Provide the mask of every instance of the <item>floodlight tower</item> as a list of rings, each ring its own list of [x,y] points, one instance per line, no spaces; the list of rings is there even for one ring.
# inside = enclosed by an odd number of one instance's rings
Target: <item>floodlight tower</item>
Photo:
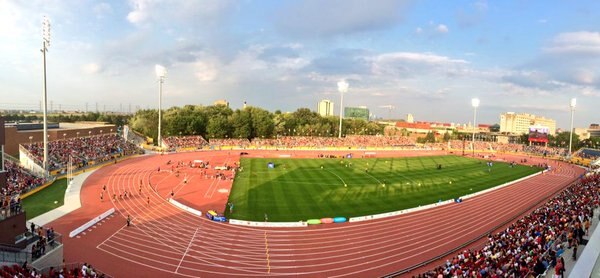
[[[474,149],[475,150],[475,129],[477,125],[476,124],[476,113],[477,109],[480,104],[480,100],[477,98],[473,98],[471,101],[472,106],[474,109],[474,113],[473,128],[472,139],[472,143],[473,157],[475,153]]]
[[[341,96],[340,102],[339,129],[339,138],[343,137],[342,136],[342,130],[343,110],[343,95],[348,91],[349,85],[346,81],[345,79],[341,80],[337,83],[338,91],[340,92]]]
[[[165,77],[166,79],[166,72],[167,74],[166,68],[160,65],[155,65],[155,72],[158,79],[159,87],[159,100],[158,121],[158,147],[162,147],[161,129],[162,109],[162,85],[164,82]]]
[[[568,155],[571,156],[572,147],[573,133],[573,128],[574,112],[576,105],[576,98],[572,98],[570,102],[571,113],[570,124],[570,133],[569,146],[569,150]]]
[[[47,89],[46,66],[46,54],[50,45],[51,38],[50,27],[51,27],[50,22],[48,18],[44,16],[42,24],[43,38],[43,46],[41,50],[43,54],[43,93],[42,97],[43,107],[43,145],[44,143],[43,152],[43,167],[44,171],[48,171],[48,146],[47,113]]]

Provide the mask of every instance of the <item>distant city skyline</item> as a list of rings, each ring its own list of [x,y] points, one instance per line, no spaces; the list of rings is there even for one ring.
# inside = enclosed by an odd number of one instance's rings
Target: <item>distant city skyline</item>
[[[333,0],[329,1],[218,1],[198,0],[182,1],[140,0],[118,1],[19,1],[5,0],[0,2],[0,109],[34,109],[39,107],[42,91],[41,22],[44,15],[50,18],[52,42],[48,54],[48,97],[55,109],[77,107],[91,111],[108,109],[127,112],[138,108],[158,108],[158,88],[154,71],[154,64],[164,65],[168,71],[163,94],[163,107],[197,104],[210,105],[217,100],[226,99],[233,109],[241,108],[244,102],[270,110],[292,111],[304,107],[315,110],[314,104],[322,99],[339,100],[336,82],[345,78],[351,86],[344,96],[344,106],[353,107],[364,105],[376,116],[403,119],[410,113],[418,121],[469,123],[472,117],[471,98],[480,98],[481,104],[477,111],[478,123],[500,123],[499,114],[507,112],[528,113],[555,119],[559,128],[568,130],[570,118],[569,99],[576,97],[575,127],[585,127],[600,121],[597,110],[600,103],[600,2],[592,1],[402,1]]]

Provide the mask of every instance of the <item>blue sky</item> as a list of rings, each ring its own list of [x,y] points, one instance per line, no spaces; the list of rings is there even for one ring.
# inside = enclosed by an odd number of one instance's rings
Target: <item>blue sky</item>
[[[400,118],[411,112],[417,120],[468,123],[472,118],[471,98],[478,97],[482,101],[477,117],[484,123],[497,123],[501,112],[528,112],[556,119],[559,127],[569,128],[569,98],[578,98],[574,122],[580,127],[599,122],[600,84],[600,1],[368,1],[359,0],[305,1],[199,1],[130,0],[126,1],[0,1],[0,108],[38,108],[42,92],[41,38],[41,19],[45,14],[52,21],[52,43],[48,56],[48,95],[55,108],[72,109],[90,109],[109,110],[157,107],[157,86],[153,65],[162,64],[169,70],[164,89],[163,105],[210,104],[219,99],[227,99],[233,108],[240,108],[243,101],[271,110],[292,111],[300,107],[315,109],[319,99],[327,98],[338,104],[337,80],[346,79],[351,86],[343,104],[350,106],[367,105],[374,114],[386,117],[391,112],[381,106],[394,105],[391,116]]]

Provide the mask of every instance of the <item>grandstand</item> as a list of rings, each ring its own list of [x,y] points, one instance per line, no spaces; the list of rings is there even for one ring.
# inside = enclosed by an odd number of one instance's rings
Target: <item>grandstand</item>
[[[104,162],[113,160],[120,157],[144,153],[141,149],[133,144],[114,134],[106,134],[51,141],[48,144],[49,150],[48,154],[49,158],[49,170],[57,173],[61,173],[65,172],[70,159],[76,168],[82,168]],[[40,169],[43,157],[43,143],[24,144],[20,148],[20,159],[22,164],[30,166],[34,169]]]

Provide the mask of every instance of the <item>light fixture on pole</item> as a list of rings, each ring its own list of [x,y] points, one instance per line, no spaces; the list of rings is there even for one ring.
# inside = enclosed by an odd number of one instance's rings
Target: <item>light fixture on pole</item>
[[[42,166],[45,172],[48,170],[48,146],[47,113],[47,89],[46,66],[46,54],[50,45],[51,38],[50,34],[50,22],[48,18],[44,17],[42,22],[43,40],[43,46],[41,50],[43,54],[43,97],[42,95],[43,108],[43,162]]]
[[[343,95],[348,91],[349,85],[346,81],[347,80],[341,80],[337,83],[338,91],[339,91],[341,95],[340,99],[339,128],[339,138],[343,137],[342,136],[342,130],[343,110]]]
[[[576,98],[572,98],[570,102],[571,113],[570,126],[570,131],[569,148],[568,155],[571,156],[572,147],[573,133],[573,128],[574,112],[576,105]]]
[[[476,114],[477,108],[480,104],[480,100],[477,98],[473,98],[471,101],[472,106],[474,109],[473,129],[472,139],[472,143],[473,157],[475,153],[475,131],[477,126],[476,123]]]
[[[157,137],[159,147],[162,147],[161,126],[162,116],[162,85],[164,82],[165,77],[166,79],[166,72],[167,74],[166,68],[160,65],[155,65],[155,72],[158,79],[159,87],[159,99],[158,120],[158,139]]]

